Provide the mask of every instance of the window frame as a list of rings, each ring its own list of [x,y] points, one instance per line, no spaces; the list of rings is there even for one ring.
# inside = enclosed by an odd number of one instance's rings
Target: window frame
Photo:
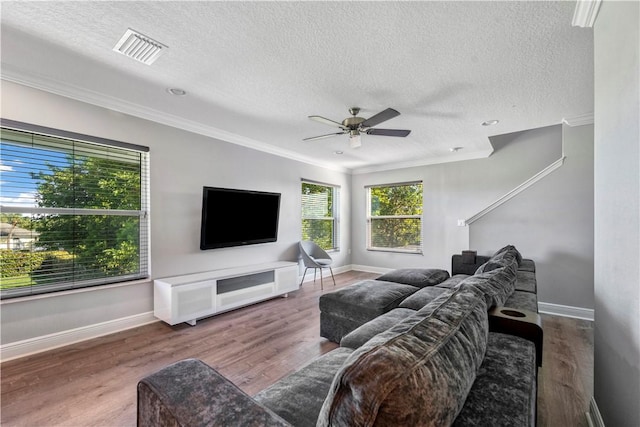
[[[424,186],[422,180],[404,182],[380,184],[365,186],[366,194],[366,250],[378,252],[387,252],[411,254],[423,254],[423,243],[424,203]],[[413,215],[377,215],[375,216],[371,214],[372,210],[371,190],[379,188],[411,186],[414,185],[420,185],[422,188],[422,198],[421,213]],[[387,247],[375,246],[372,245],[373,236],[372,235],[372,229],[373,221],[377,219],[418,219],[420,222],[420,245],[415,249],[408,249]]]
[[[300,202],[301,222],[301,239],[305,240],[302,234],[302,225],[305,220],[332,221],[333,223],[332,248],[322,248],[328,252],[340,252],[340,231],[339,233],[340,221],[339,215],[340,209],[340,187],[341,186],[302,178],[301,181],[300,192],[301,198]],[[329,188],[333,192],[332,197],[333,199],[331,216],[329,217],[321,216],[323,217],[305,217],[304,213],[302,195],[302,188],[304,184],[307,184]]]
[[[144,146],[26,123],[2,118],[0,124],[2,131],[30,134],[32,138],[52,138],[65,147],[61,153],[73,153],[77,146],[89,151],[93,146],[98,154],[88,154],[86,158],[99,158],[108,150],[116,150],[116,155],[124,150],[139,155],[140,192],[139,209],[122,209],[71,207],[51,207],[27,206],[14,203],[1,204],[5,201],[0,199],[1,213],[29,215],[70,215],[80,218],[87,216],[122,217],[139,217],[137,236],[137,255],[138,267],[137,271],[111,276],[107,274],[101,277],[76,279],[68,280],[68,276],[47,284],[32,284],[21,287],[0,290],[0,300],[9,300],[15,298],[57,293],[93,287],[99,287],[150,278],[150,184],[149,177],[150,169],[149,148]],[[32,253],[38,249],[32,246],[28,251]],[[73,276],[78,273],[74,269]]]

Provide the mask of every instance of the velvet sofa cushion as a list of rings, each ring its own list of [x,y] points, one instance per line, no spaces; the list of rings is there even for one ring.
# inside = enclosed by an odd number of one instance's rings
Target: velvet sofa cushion
[[[512,245],[508,245],[498,250],[487,262],[483,264],[476,270],[475,274],[479,274],[491,271],[498,268],[502,267],[510,263],[515,262],[517,267],[522,261],[522,257],[519,251]]]
[[[496,258],[507,254],[515,256],[516,260],[519,266],[521,264],[523,259],[521,254],[514,245],[507,245],[495,252],[492,256],[492,258]]]
[[[197,359],[185,359],[170,365],[141,379],[137,386],[137,427],[175,426],[236,426],[240,427],[261,426],[290,426],[290,424],[267,408],[251,398],[228,379],[214,369]]]
[[[292,425],[298,427],[310,427],[315,426],[317,418],[334,376],[353,350],[346,348],[338,348],[321,356],[300,369],[280,380],[271,386],[257,393],[253,398],[260,404],[272,411]]]
[[[487,307],[481,292],[473,287],[458,287],[444,293],[415,314],[386,331],[377,335],[352,353],[336,375],[320,412],[317,426],[341,426],[404,425],[437,426],[450,425],[457,416],[474,381],[486,351],[488,328]]]
[[[435,287],[440,288],[452,288],[456,286],[461,282],[471,276],[464,274],[457,274],[437,285],[435,285]]]
[[[445,270],[439,269],[404,268],[406,269],[396,269],[379,277],[377,280],[381,280],[386,281],[406,284],[422,288],[424,287],[437,285],[450,277],[449,272]]]
[[[436,298],[442,293],[447,291],[447,288],[437,287],[425,287],[410,296],[400,303],[399,308],[406,308],[415,310],[419,310],[425,306]]]
[[[526,310],[536,313],[538,312],[538,306],[537,297],[535,293],[528,292],[515,290],[511,296],[505,301],[504,306],[511,308]]]
[[[328,312],[335,316],[351,319],[361,324],[372,319],[397,307],[401,301],[418,290],[415,286],[377,280],[364,280],[330,293],[322,294],[319,300],[319,307],[321,312]]]
[[[515,289],[521,291],[529,292],[533,293],[537,293],[537,282],[535,273],[531,272],[518,270],[516,276],[516,280]]]
[[[460,283],[457,287],[466,287],[470,286],[475,287],[482,291],[486,299],[486,304],[489,309],[495,306],[503,306],[507,299],[511,296],[515,289],[516,273],[516,264],[513,262],[501,267],[487,272],[474,275],[469,277]]]
[[[521,271],[526,271],[535,273],[536,272],[535,263],[533,260],[529,259],[523,259],[518,268]]]
[[[340,342],[340,346],[355,349],[361,346],[374,336],[391,328],[405,319],[416,313],[416,310],[404,308],[396,308],[386,313],[379,316],[374,319],[367,322],[343,337]]]
[[[535,345],[530,341],[516,336],[490,332],[489,336],[486,355],[472,387],[468,395],[462,410],[454,422],[453,427],[482,426],[535,426],[536,408],[536,360]]]

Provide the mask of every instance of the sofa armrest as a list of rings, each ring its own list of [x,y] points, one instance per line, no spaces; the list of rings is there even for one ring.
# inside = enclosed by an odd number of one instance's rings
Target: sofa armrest
[[[488,256],[484,256],[476,255],[473,260],[475,262],[464,262],[468,260],[463,259],[463,254],[453,254],[452,257],[452,267],[451,276],[459,274],[473,275],[478,268],[483,264],[487,262],[491,258]]]
[[[140,380],[137,387],[138,410],[137,415],[137,423],[138,427],[155,426],[243,426],[289,426],[289,424],[271,411],[258,403],[223,376],[200,360],[194,359],[186,359],[168,366]]]
[[[542,322],[541,316],[537,313],[517,308],[501,307],[495,307],[488,311],[489,317],[489,330],[492,332],[498,332],[510,335],[515,335],[533,342],[535,344],[537,365],[542,366],[543,337]]]

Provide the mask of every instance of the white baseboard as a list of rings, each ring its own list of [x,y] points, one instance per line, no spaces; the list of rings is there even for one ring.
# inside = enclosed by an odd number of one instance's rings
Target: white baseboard
[[[585,308],[570,306],[548,303],[542,302],[538,302],[538,309],[540,313],[555,315],[580,319],[591,321],[594,321],[594,310]]]
[[[598,408],[593,395],[590,400],[589,410],[586,414],[587,420],[589,427],[605,427],[604,422]]]
[[[0,346],[0,361],[4,362],[9,360],[26,356],[72,344],[140,326],[159,321],[158,319],[153,316],[153,312],[148,312],[135,315],[104,322],[64,331],[20,341],[10,343]]]
[[[351,265],[344,265],[346,266],[341,266],[333,268],[332,267],[334,275],[346,272],[353,270],[352,269]],[[314,280],[314,273],[312,268],[309,269],[304,277],[304,283],[311,282]],[[331,273],[328,268],[321,269],[322,273],[323,280],[328,277],[331,281]],[[320,272],[316,270],[315,275],[316,273],[316,280],[319,280],[320,276]],[[303,275],[298,275],[298,284],[303,279]]]
[[[351,265],[351,270],[361,271],[366,272],[382,274],[384,274],[393,270],[395,269],[390,268],[384,268],[371,266],[359,265]]]

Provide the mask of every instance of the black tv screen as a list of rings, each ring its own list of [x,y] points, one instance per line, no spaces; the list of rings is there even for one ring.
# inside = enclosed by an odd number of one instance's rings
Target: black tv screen
[[[276,193],[209,187],[203,187],[203,196],[200,250],[256,244],[276,241],[277,237],[280,199],[280,193]]]

